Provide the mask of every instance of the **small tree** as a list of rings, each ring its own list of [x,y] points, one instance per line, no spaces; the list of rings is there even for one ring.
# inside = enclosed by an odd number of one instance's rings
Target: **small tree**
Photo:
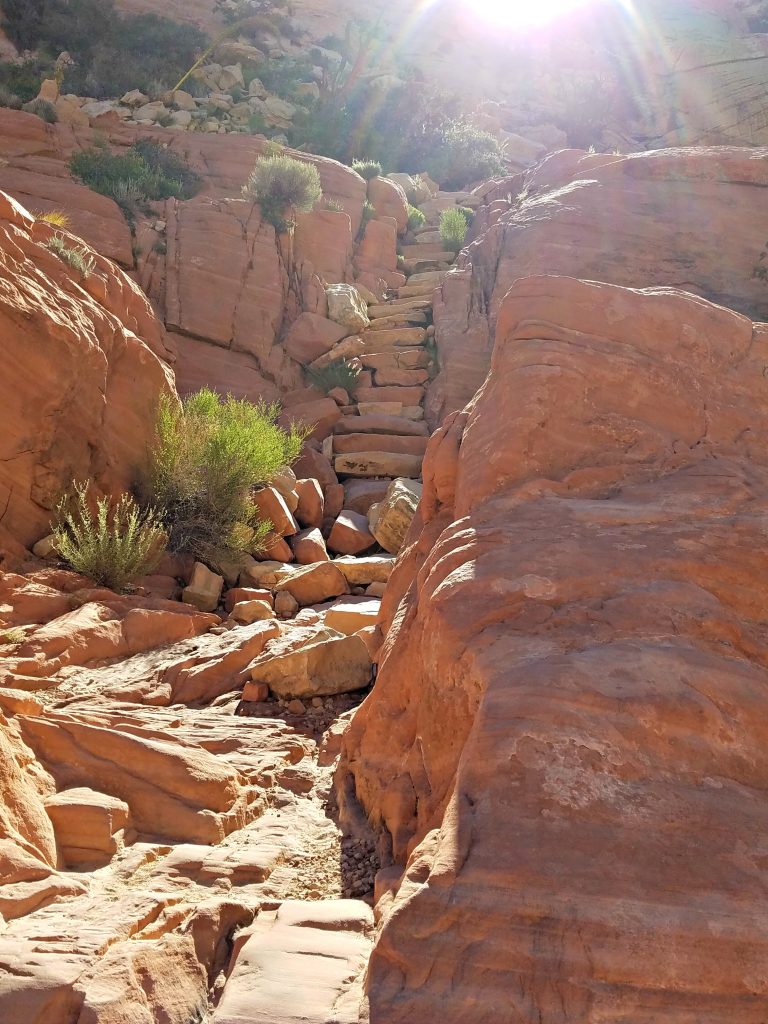
[[[221,397],[207,388],[187,398],[181,407],[166,398],[161,399],[157,425],[157,439],[144,489],[149,500],[156,505],[169,535],[168,546],[171,551],[188,553],[215,566],[232,553],[258,550],[272,526],[260,521],[250,496],[254,488],[269,481],[280,467],[291,464],[299,456],[307,432],[293,426],[288,432],[277,425],[279,406]]]
[[[439,227],[441,242],[446,250],[457,253],[463,248],[469,225],[465,213],[459,207],[442,211],[440,218]]]
[[[76,484],[73,493],[60,501],[53,529],[56,550],[73,569],[91,579],[97,584],[121,592],[130,582],[152,571],[157,566],[165,546],[166,534],[154,508],[147,508],[142,511],[130,495],[124,493],[115,503],[104,497],[91,502],[87,484]]]
[[[258,160],[243,190],[245,195],[259,205],[264,216],[279,232],[290,229],[295,222],[296,212],[310,212],[323,195],[318,169],[314,164],[291,157],[285,154],[265,156]]]

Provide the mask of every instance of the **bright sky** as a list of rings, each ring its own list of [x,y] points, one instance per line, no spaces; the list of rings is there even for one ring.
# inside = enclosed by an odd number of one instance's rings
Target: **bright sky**
[[[568,13],[588,6],[592,0],[463,0],[464,5],[477,16],[492,25],[507,28],[522,28],[547,24]]]

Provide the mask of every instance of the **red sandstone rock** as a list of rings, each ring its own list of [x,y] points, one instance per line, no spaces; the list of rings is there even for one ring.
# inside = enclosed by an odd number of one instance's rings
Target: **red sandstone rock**
[[[270,523],[275,532],[281,537],[289,536],[297,532],[297,525],[283,497],[278,490],[272,487],[265,487],[253,493],[253,502],[257,509],[261,520]]]
[[[311,528],[300,531],[291,540],[291,544],[297,563],[305,565],[311,565],[315,563],[330,561],[322,534],[318,528]]]
[[[283,344],[287,354],[305,366],[327,352],[346,335],[346,329],[332,321],[313,313],[302,313],[290,327]]]
[[[376,541],[369,529],[367,516],[351,510],[345,510],[340,513],[335,522],[328,538],[328,546],[334,553],[342,555],[354,555],[361,554],[375,545]]]
[[[760,967],[768,948],[760,879],[742,868],[742,851],[753,850],[768,811],[762,794],[768,773],[763,628],[766,583],[760,518],[753,515],[768,493],[767,424],[762,378],[768,333],[740,315],[674,290],[636,291],[554,277],[520,280],[501,306],[491,374],[466,413],[450,417],[434,438],[426,458],[424,498],[382,603],[382,628],[388,631],[375,688],[352,722],[344,746],[357,797],[407,870],[394,900],[386,906],[367,981],[371,1017],[397,1024],[423,1019],[498,1021],[500,997],[509,1013],[522,1019],[582,1019],[759,1021],[768,991]]]
[[[398,232],[404,231],[408,223],[408,202],[404,191],[400,185],[391,179],[377,177],[370,180],[367,187],[368,199],[376,209],[377,218],[394,218]]]
[[[297,491],[299,498],[299,503],[296,510],[296,518],[301,525],[308,528],[317,527],[322,523],[324,512],[324,498],[320,483],[315,479],[302,479],[297,482]]]

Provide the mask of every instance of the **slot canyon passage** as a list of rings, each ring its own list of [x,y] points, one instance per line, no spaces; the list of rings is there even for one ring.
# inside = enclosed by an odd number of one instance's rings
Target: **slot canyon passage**
[[[408,0],[0,0],[0,827],[0,1024],[768,1024],[768,4],[763,0]]]

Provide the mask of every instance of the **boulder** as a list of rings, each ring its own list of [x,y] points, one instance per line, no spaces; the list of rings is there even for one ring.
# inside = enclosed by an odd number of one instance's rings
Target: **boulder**
[[[298,527],[284,497],[276,487],[268,486],[254,492],[252,499],[257,509],[261,520],[271,523],[274,532],[280,537],[290,536],[297,532]]]
[[[334,559],[333,565],[341,571],[350,586],[367,586],[373,583],[386,583],[392,573],[395,563],[395,557],[389,554],[384,555],[372,555],[360,557],[347,556]]]
[[[363,689],[371,682],[372,665],[367,646],[359,637],[347,636],[321,625],[291,629],[284,637],[271,642],[251,666],[251,680],[257,684],[266,683],[274,694],[282,698],[301,698],[334,695]],[[249,684],[245,685],[242,699],[249,700]]]
[[[405,192],[400,184],[391,178],[375,177],[368,182],[368,199],[376,210],[377,217],[381,218],[386,217],[394,219],[398,232],[404,232],[408,225],[408,202]]]
[[[344,489],[343,485],[336,483],[328,486],[325,491],[324,502],[324,515],[325,519],[335,519],[342,511],[344,507]]]
[[[367,516],[351,510],[343,510],[337,518],[328,538],[328,548],[336,554],[345,555],[358,555],[370,549],[377,541],[370,531]]]
[[[380,601],[374,598],[366,597],[350,597],[335,602],[326,610],[324,620],[326,626],[346,635],[352,635],[368,627],[376,625],[380,607]]]
[[[274,601],[273,595],[270,590],[242,587],[235,587],[228,590],[225,595],[224,602],[224,607],[227,612],[231,612],[234,606],[239,602],[260,601],[266,601],[272,605]]]
[[[248,600],[244,601],[240,601],[234,605],[230,613],[231,618],[238,623],[245,625],[249,625],[255,622],[273,619],[275,614],[272,604],[270,602],[262,600]]]
[[[335,344],[343,339],[348,332],[347,327],[312,312],[304,312],[289,327],[283,343],[285,351],[294,359],[305,366],[331,350]]]
[[[300,606],[298,602],[291,594],[286,591],[282,591],[275,595],[275,602],[274,606],[276,615],[281,619],[289,619],[294,617],[299,610]]]
[[[303,569],[295,569],[274,587],[276,592],[287,592],[296,600],[301,607],[322,603],[347,592],[347,580],[335,563],[323,562]]]
[[[298,503],[295,513],[296,518],[301,525],[306,528],[319,527],[322,522],[324,514],[324,502],[323,491],[317,479],[302,479],[297,482],[296,489],[298,496]]]
[[[196,561],[189,584],[182,592],[182,599],[185,603],[190,604],[204,612],[211,612],[216,610],[220,601],[225,579],[212,571],[202,563]]]
[[[309,528],[301,531],[291,538],[291,544],[297,563],[304,565],[311,565],[316,563],[329,561],[329,557],[321,531],[317,528]]]
[[[386,477],[382,479],[350,479],[344,482],[344,508],[367,516],[372,505],[383,500],[386,495],[390,482]]]
[[[416,512],[423,488],[418,481],[400,478],[392,481],[383,500],[371,507],[368,517],[371,531],[379,544],[387,551],[395,555],[399,553]]]
[[[290,466],[283,466],[275,473],[270,481],[270,485],[276,489],[282,496],[291,514],[295,513],[298,503],[298,495],[296,491],[297,479],[295,474]]]
[[[326,287],[326,296],[328,304],[328,315],[330,319],[348,329],[348,333],[354,333],[367,327],[369,323],[366,304],[355,287],[348,284],[334,284]]]
[[[52,822],[59,854],[66,867],[92,870],[107,864],[123,845],[124,832],[128,826],[130,813],[128,804],[119,798],[95,791],[86,787],[76,787],[56,794],[48,798],[45,803],[46,810]]]

